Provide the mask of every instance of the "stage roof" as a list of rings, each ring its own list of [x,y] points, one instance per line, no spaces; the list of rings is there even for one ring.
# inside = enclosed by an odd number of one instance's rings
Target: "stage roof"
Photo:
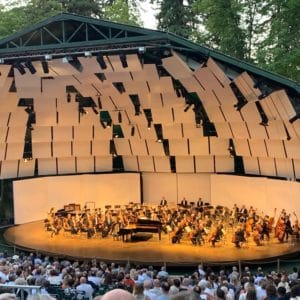
[[[0,179],[50,175],[93,173],[119,171],[131,172],[202,173],[208,174],[221,173],[300,179],[300,152],[299,85],[292,81],[168,33],[119,24],[107,21],[63,13],[48,19],[0,41]]]

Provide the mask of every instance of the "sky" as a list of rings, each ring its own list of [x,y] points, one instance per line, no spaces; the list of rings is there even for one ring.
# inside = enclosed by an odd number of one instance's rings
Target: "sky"
[[[143,22],[143,27],[151,29],[156,29],[157,23],[157,22],[155,18],[155,6],[150,4],[150,0],[148,0],[144,3],[139,5],[139,7],[141,18]],[[4,5],[9,1],[7,0],[0,0],[0,4],[4,4]]]

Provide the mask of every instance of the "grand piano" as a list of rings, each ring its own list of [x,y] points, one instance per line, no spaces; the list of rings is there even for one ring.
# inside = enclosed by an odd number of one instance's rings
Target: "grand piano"
[[[124,242],[126,237],[130,235],[130,239],[131,239],[133,234],[140,232],[158,233],[159,239],[160,241],[161,239],[162,223],[158,220],[154,220],[146,218],[139,218],[136,224],[129,224],[129,225],[125,227],[120,229],[118,233],[122,238],[123,243]]]

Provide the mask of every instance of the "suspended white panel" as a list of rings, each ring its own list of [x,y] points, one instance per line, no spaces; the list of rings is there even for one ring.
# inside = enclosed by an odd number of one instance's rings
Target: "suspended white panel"
[[[10,113],[8,112],[0,112],[0,126],[3,127],[7,127],[8,125],[8,119],[10,115]]]
[[[128,71],[128,68],[124,68],[122,65],[120,58],[120,56],[118,55],[109,55],[108,58],[115,72],[123,72]]]
[[[79,112],[78,108],[72,107],[73,108],[68,108],[68,110],[60,110],[58,113],[58,124],[63,126],[76,125],[79,123]]]
[[[100,100],[102,107],[103,110],[115,110],[116,108],[112,101],[112,99],[105,95],[106,96],[102,96],[101,95]],[[101,92],[104,92],[104,90],[101,90]]]
[[[298,139],[300,139],[300,119],[296,119],[298,120],[295,120],[292,124],[293,127],[296,133],[297,133]]]
[[[212,122],[226,122],[226,120],[219,106],[205,106],[205,109],[209,119]]]
[[[148,86],[146,81],[136,81],[131,80],[127,81],[122,81],[126,92],[128,95],[131,94],[140,94],[138,95],[148,94],[149,92]],[[141,101],[142,98],[143,97],[139,97]]]
[[[0,67],[0,89],[2,88],[8,76],[9,72],[11,68],[11,65],[9,65],[1,64]]]
[[[188,110],[189,111],[184,112],[185,107],[184,106],[182,107],[174,107],[173,109],[174,115],[174,123],[191,123],[195,124],[195,115],[191,106]],[[169,123],[173,122],[171,119]]]
[[[198,93],[204,91],[203,87],[199,84],[198,80],[196,79],[194,75],[186,78],[181,78],[180,81],[181,83],[189,93],[196,92]]]
[[[231,122],[230,125],[233,133],[233,137],[237,139],[245,139],[249,138],[249,135],[246,123],[244,122]]]
[[[7,144],[5,143],[0,143],[0,161],[4,160],[5,156],[6,148]]]
[[[244,72],[238,76],[234,79],[234,82],[247,101],[251,102],[252,101],[256,101],[258,97],[261,93],[259,89],[255,88],[254,87],[255,83],[254,82],[247,72]]]
[[[164,123],[172,123],[173,121],[172,109],[169,107],[165,108],[160,108],[162,109],[153,108],[152,111],[152,115],[153,123],[159,123],[157,124]]]
[[[286,150],[287,158],[296,159],[300,159],[300,141],[298,140],[287,140],[285,141],[284,142],[285,148]]]
[[[265,140],[269,157],[278,158],[286,158],[283,142],[282,140]]]
[[[74,141],[72,142],[73,150],[73,156],[78,157],[87,157],[91,156],[91,141]]]
[[[181,97],[177,97],[176,93],[174,91],[172,92],[166,93],[162,93],[162,99],[164,107],[182,107],[185,103],[185,98]]]
[[[295,177],[298,179],[300,179],[300,159],[293,159],[294,166],[295,170]]]
[[[275,160],[277,172],[277,176],[282,177],[291,178],[295,178],[294,173],[292,161],[291,159],[286,159],[276,158]]]
[[[76,169],[77,173],[92,173],[95,171],[94,164],[94,157],[90,156],[91,157],[76,157]]]
[[[1,174],[0,178],[2,179],[11,178],[15,178],[17,177],[18,169],[18,160],[11,160],[9,161],[2,161],[1,164]]]
[[[71,157],[67,157],[69,158],[58,158],[57,160],[58,170],[58,174],[72,174],[76,173],[75,162],[75,158]]]
[[[61,59],[54,59],[48,62],[48,64],[49,68],[53,70],[56,74],[61,75],[75,75],[79,73],[79,71],[74,68],[71,64],[67,62],[62,62],[64,61],[60,58]]]
[[[231,122],[241,122],[244,120],[242,120],[240,112],[236,110],[233,106],[234,105],[229,104],[225,104],[221,106],[220,109],[224,115],[226,120],[226,121]]]
[[[55,126],[57,123],[57,112],[55,111],[48,111],[50,112],[44,111],[38,111],[40,112],[36,112],[36,126]]]
[[[255,103],[253,102],[248,102],[247,104],[242,107],[240,111],[243,118],[245,122],[259,123],[261,122],[261,118]]]
[[[274,103],[274,104],[279,112],[280,115],[283,120],[288,120],[296,116],[296,113],[294,108],[288,96],[285,91],[286,90],[280,90],[272,93],[271,96]]]
[[[7,144],[6,157],[5,159],[8,160],[18,160],[23,158],[24,142],[24,141],[21,143],[9,143]]]
[[[209,58],[207,61],[207,66],[214,75],[222,84],[226,86],[226,85],[230,84],[231,81],[226,75],[218,64],[210,57]]]
[[[88,125],[92,126],[94,125],[98,125],[100,121],[99,111],[96,107],[97,114],[91,109],[93,108],[88,107],[84,108],[84,109],[86,113],[84,114],[80,114],[79,117],[79,121],[80,125],[84,126],[88,126]]]
[[[203,127],[195,127],[197,126],[193,123],[184,123],[182,124],[183,132],[183,137],[186,138],[199,138],[203,137]]]
[[[213,155],[222,155],[226,156],[229,155],[229,140],[227,139],[223,139],[215,137],[211,137],[209,138],[210,144],[210,154]]]
[[[147,156],[148,154],[148,153],[146,145],[146,141],[142,139],[131,138],[130,141],[131,148],[132,150],[132,154],[136,156]]]
[[[51,142],[33,142],[32,145],[32,157],[35,158],[48,158],[52,157],[51,148]]]
[[[106,66],[106,68],[101,70],[103,71],[102,72],[106,73],[107,72],[112,72],[113,70],[109,60],[108,56],[104,55],[106,56],[103,56],[103,60]]]
[[[69,142],[53,141],[53,156],[56,157],[67,157],[71,156],[71,142]]]
[[[258,158],[256,157],[243,157],[243,160],[245,172],[247,174],[260,175],[259,165],[258,162]]]
[[[53,126],[53,141],[58,141],[62,142],[65,141],[69,141],[73,140],[73,131],[72,126]]]
[[[47,94],[47,98],[46,99],[46,95],[42,94],[41,97],[37,98],[34,99],[34,109],[36,113],[37,114],[41,112],[55,112],[56,110],[56,99],[53,97],[50,98]]]
[[[13,127],[24,126],[25,128],[28,118],[29,114],[25,112],[24,108],[18,107],[13,111],[11,112],[8,125],[9,127]]]
[[[174,155],[175,156],[179,155],[186,156],[184,155],[189,155],[188,150],[188,146],[187,139],[177,139],[173,138],[175,139],[169,139],[169,147],[170,155]]]
[[[78,57],[78,59],[80,62],[83,68],[83,72],[86,73],[100,73],[101,71],[101,69],[99,65],[95,56],[90,56],[92,57]]]
[[[192,156],[176,156],[176,173],[194,173],[194,157]]]
[[[259,159],[259,163],[260,167],[261,175],[270,176],[277,176],[276,171],[274,158],[257,158]]]
[[[216,85],[213,90],[215,95],[222,106],[224,105],[229,106],[229,105],[233,107],[238,102],[236,97],[231,88],[228,84],[223,87],[219,85]]]
[[[111,98],[116,107],[116,109],[123,109],[128,108],[134,110],[134,107],[132,102],[128,94],[126,93],[121,93],[123,94],[118,93],[117,95],[111,96]],[[137,92],[133,93],[136,94],[136,93]]]
[[[282,121],[280,120],[272,120],[268,122],[268,126],[266,126],[266,129],[268,133],[269,139],[280,139],[284,140],[287,139],[287,135]]]
[[[260,139],[250,139],[249,142],[250,147],[252,156],[257,157],[265,157],[269,156],[267,154],[266,148],[265,141]]]
[[[154,80],[158,80],[159,78],[159,74],[158,76],[156,65],[154,64],[144,64],[143,67],[142,71],[135,71],[131,72],[134,81],[143,81]]]
[[[142,139],[147,139],[152,140],[150,139],[156,140],[157,138],[155,130],[153,124],[151,125],[150,129],[144,124],[138,124],[135,128],[136,131],[134,136],[138,136],[137,137],[140,135]],[[128,125],[126,126],[122,125],[122,129],[125,137],[130,138],[132,137],[132,131],[131,133],[132,125]],[[124,127],[124,131],[123,129]]]
[[[56,158],[52,158],[48,159],[38,159],[38,174],[41,175],[53,175],[57,174],[57,169]]]
[[[164,67],[168,72],[170,74],[176,79],[187,78],[191,76],[192,74],[192,72],[186,63],[174,52],[173,51],[173,55],[169,57],[162,59],[162,63]]]
[[[287,130],[289,135],[291,139],[299,139],[299,135],[297,133],[293,125],[294,124],[292,124],[288,121],[287,120],[283,121],[284,123],[284,125],[286,129]]]
[[[112,157],[110,156],[98,156],[94,158],[96,159],[95,160],[96,172],[107,172],[112,171],[113,165]]]
[[[66,94],[66,89],[64,85],[63,84],[62,77],[56,77],[55,79],[43,80],[42,83],[42,97],[50,98],[50,96],[53,100],[58,97],[61,97]],[[73,79],[72,81],[68,83],[71,85],[74,83],[76,83]]]
[[[142,112],[138,115],[135,114],[134,110],[130,110],[126,109],[127,114],[129,119],[129,123],[131,124],[140,125],[140,124],[145,125],[147,124],[147,121],[145,117],[144,112]]]
[[[160,156],[156,156],[155,158],[154,156],[154,160],[155,170],[157,172],[171,172],[170,161],[169,157]]]
[[[138,158],[139,168],[140,172],[154,172],[154,160],[152,156],[139,156]]]
[[[272,96],[268,96],[261,100],[260,99],[260,103],[269,121],[270,120],[278,120],[281,118],[278,111],[275,106],[271,97]]]
[[[25,140],[26,127],[22,126],[24,127],[9,127],[8,130],[7,138],[6,140],[8,143],[19,142],[23,140]]]
[[[129,71],[140,71],[142,70],[142,66],[139,58],[137,54],[127,54],[126,57],[128,67]]]
[[[133,171],[138,172],[139,170],[138,161],[136,156],[123,156],[123,160],[124,170],[127,171]]]
[[[17,90],[22,89],[22,87],[30,87],[34,88],[36,87],[40,87],[41,83],[41,81],[40,77],[35,74],[31,74],[31,73],[28,68],[25,68],[26,73],[22,75],[17,69],[14,69],[14,72],[15,84],[17,88]]]
[[[213,106],[220,106],[221,104],[221,103],[216,96],[215,92],[212,90],[208,90],[200,91],[201,90],[197,91],[197,94],[199,98],[204,106],[204,107]]]
[[[252,139],[266,139],[268,138],[266,130],[266,127],[262,125],[256,123],[250,122],[248,122],[247,125],[248,130],[249,130],[251,140]]]
[[[213,74],[208,67],[199,67],[194,73],[195,77],[197,78],[201,85],[205,90],[211,89],[211,90],[215,88],[217,86],[221,86],[220,83]]]
[[[162,124],[163,135],[165,139],[172,139],[177,138],[177,139],[182,137],[182,127],[180,123],[177,123],[173,124]]]
[[[234,172],[234,161],[233,157],[227,156],[221,157],[223,156],[215,156],[215,164],[216,172]]]
[[[251,156],[249,145],[247,140],[245,139],[234,139],[233,141],[234,143],[235,151],[238,156]]]
[[[35,159],[33,159],[28,161],[20,160],[19,162],[19,166],[18,177],[27,177],[34,176],[35,168]]]
[[[200,138],[189,138],[189,145],[190,155],[200,156],[202,155],[204,156],[209,155],[209,150],[208,137],[204,137]]]
[[[107,82],[119,82],[131,80],[131,77],[129,72],[127,68],[122,72],[105,72],[105,74]]]
[[[165,154],[163,146],[163,143],[158,142],[153,140],[146,140],[147,145],[149,153],[149,155],[155,156],[164,156]]]
[[[110,144],[109,140],[93,140],[92,143],[92,155],[95,156],[106,156],[110,155]]]
[[[114,141],[114,142],[116,149],[118,155],[128,155],[128,156],[132,155],[128,139],[119,138],[115,138]]]
[[[219,138],[233,138],[230,126],[228,122],[224,122],[220,123],[216,122],[214,123],[216,130],[217,134]]]
[[[31,131],[32,141],[33,142],[48,142],[52,140],[51,126],[33,126],[34,130]]]
[[[100,125],[96,126],[94,126],[94,140],[110,140],[112,137],[112,127],[108,128],[104,128]]]
[[[212,173],[215,171],[214,162],[214,158],[211,156],[195,156],[196,173]]]
[[[88,141],[93,139],[93,127],[91,126],[74,126],[74,140],[79,141]]]

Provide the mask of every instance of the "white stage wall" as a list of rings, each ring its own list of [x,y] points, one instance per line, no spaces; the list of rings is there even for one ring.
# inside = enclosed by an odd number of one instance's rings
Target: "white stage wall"
[[[14,198],[15,224],[20,224],[46,218],[46,214],[51,208],[60,209],[66,204],[73,203],[80,203],[82,208],[86,202],[95,202],[95,207],[104,209],[104,205],[127,204],[130,202],[140,202],[140,174],[126,173],[124,174],[109,174],[89,175],[61,176],[47,177],[15,181],[13,182]]]

